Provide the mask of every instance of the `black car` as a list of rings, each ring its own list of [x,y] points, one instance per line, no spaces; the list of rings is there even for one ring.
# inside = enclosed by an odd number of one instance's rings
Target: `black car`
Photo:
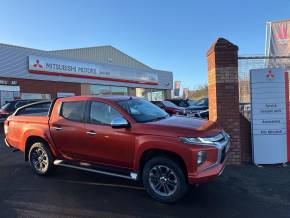
[[[180,107],[182,107],[186,108],[190,106],[193,106],[196,102],[195,100],[187,99],[167,99],[167,101],[170,101],[176,105]]]
[[[188,116],[204,118],[208,119],[209,115],[208,106],[208,98],[206,97],[207,98],[203,98],[195,102],[195,104],[186,108],[186,112]]]
[[[0,121],[2,121],[4,120],[13,113],[16,109],[25,105],[39,101],[41,100],[31,99],[27,100],[19,99],[17,100],[9,101],[5,103],[5,104],[1,106],[0,111]]]

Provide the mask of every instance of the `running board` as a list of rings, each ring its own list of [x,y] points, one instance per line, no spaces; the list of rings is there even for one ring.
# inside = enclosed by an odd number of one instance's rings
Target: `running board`
[[[125,173],[121,173],[111,172],[101,169],[97,169],[92,165],[88,163],[80,162],[78,163],[80,164],[71,163],[67,161],[61,160],[55,160],[53,165],[60,166],[76,169],[96,173],[111,176],[127,179],[134,180],[136,181],[138,178],[138,173],[134,172],[130,172],[126,174]]]

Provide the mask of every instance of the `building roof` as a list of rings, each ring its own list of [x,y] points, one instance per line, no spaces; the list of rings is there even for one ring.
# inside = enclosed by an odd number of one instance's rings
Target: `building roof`
[[[58,56],[75,59],[92,62],[97,64],[101,63],[106,64],[110,64],[128,67],[146,70],[150,70],[153,69],[148,66],[133,58],[119,50],[109,45],[105,46],[100,46],[92,47],[80,48],[68,49],[58,50],[48,51],[48,53]]]
[[[121,51],[109,45],[92,47],[78,48],[71,49],[55,50],[48,51],[44,50],[29,48],[21,46],[0,43],[0,46],[5,47],[11,47],[21,49],[34,51],[39,52],[45,52],[50,55],[62,57],[70,59],[80,60],[93,63],[100,64],[108,64],[133,68],[145,70],[151,70],[153,69]]]
[[[44,50],[42,50],[31,48],[21,46],[8,44],[0,43],[0,45],[1,47],[14,48],[26,50],[36,51],[40,52],[44,52]]]

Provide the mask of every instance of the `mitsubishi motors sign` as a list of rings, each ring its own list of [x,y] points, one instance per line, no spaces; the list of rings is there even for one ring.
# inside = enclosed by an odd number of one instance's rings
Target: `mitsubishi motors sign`
[[[271,56],[290,56],[290,20],[281,20],[283,21],[269,22],[267,24],[267,30],[266,49],[266,55]]]
[[[64,59],[48,57],[31,55],[29,58],[29,73],[57,76],[71,77],[93,79],[114,81],[117,82],[136,83],[152,85],[158,85],[158,75],[154,72],[147,72],[143,70],[137,71],[132,71],[121,69],[112,69],[104,65],[100,65],[82,62],[80,62]]]
[[[289,76],[285,68],[274,68],[270,69],[258,69],[250,71],[251,83],[251,100],[252,122],[252,135],[253,157],[255,164],[268,164],[285,163],[290,161],[290,147],[289,98]]]

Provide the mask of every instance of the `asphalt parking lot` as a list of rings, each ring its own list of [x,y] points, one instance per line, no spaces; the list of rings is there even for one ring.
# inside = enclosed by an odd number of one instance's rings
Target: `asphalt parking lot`
[[[14,153],[8,148],[4,146],[3,137],[1,137],[0,152],[0,217],[100,217],[200,217],[204,218],[211,217],[219,218],[234,217],[290,217],[290,167],[267,167],[259,168],[250,165],[226,167],[223,175],[216,180],[193,188],[186,198],[177,204],[167,205],[156,202],[147,196],[143,188],[137,183],[96,174],[59,167],[50,177],[40,177],[33,174],[28,164],[24,162],[22,153],[18,152]]]

